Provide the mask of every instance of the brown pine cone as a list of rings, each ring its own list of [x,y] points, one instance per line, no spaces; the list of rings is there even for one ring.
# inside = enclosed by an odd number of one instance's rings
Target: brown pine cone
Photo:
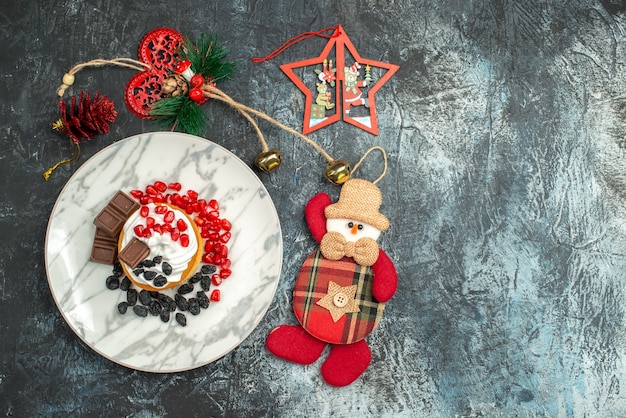
[[[188,83],[182,76],[178,75],[171,75],[164,79],[161,87],[161,91],[164,97],[176,97],[180,95],[184,95],[188,93],[189,87]]]

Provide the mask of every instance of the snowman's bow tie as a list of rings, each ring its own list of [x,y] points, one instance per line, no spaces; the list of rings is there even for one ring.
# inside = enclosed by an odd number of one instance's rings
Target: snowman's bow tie
[[[337,232],[328,232],[323,237],[320,243],[320,249],[324,257],[331,260],[339,260],[345,256],[352,257],[357,264],[364,266],[370,266],[374,264],[378,258],[379,250],[377,242],[371,238],[361,238],[355,242],[348,242],[343,235]]]

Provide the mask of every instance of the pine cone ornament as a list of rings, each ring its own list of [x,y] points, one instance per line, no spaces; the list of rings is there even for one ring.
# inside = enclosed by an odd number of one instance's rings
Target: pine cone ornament
[[[178,75],[171,75],[164,79],[162,83],[161,89],[161,93],[166,97],[175,97],[187,94],[189,89],[189,86],[187,82],[182,76]]]
[[[115,118],[118,114],[114,107],[114,103],[109,100],[107,96],[100,96],[100,93],[96,93],[92,101],[90,92],[85,93],[81,92],[78,97],[73,96],[68,110],[67,105],[64,100],[59,100],[59,107],[61,118],[51,125],[57,131],[67,136],[76,144],[92,138],[97,134],[109,133],[109,123],[115,122]]]

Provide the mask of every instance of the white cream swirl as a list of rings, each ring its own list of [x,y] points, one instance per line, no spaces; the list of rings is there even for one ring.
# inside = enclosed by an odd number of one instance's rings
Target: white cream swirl
[[[185,248],[179,240],[174,241],[169,232],[160,233],[153,231],[150,237],[137,237],[134,230],[137,225],[146,226],[146,218],[141,215],[141,208],[130,216],[124,225],[123,229],[122,248],[134,237],[136,237],[147,244],[150,249],[149,257],[162,256],[164,261],[167,261],[172,268],[172,272],[168,275],[164,274],[162,270],[162,265],[158,264],[150,269],[151,270],[164,275],[169,283],[175,283],[179,282],[183,279],[182,274],[187,268],[189,263],[197,252],[199,244],[193,227],[188,217],[180,210],[174,207],[168,206],[168,210],[173,211],[175,216],[171,224],[175,228],[179,219],[183,220],[187,226],[186,230],[180,234],[187,234],[189,238],[189,245]],[[165,223],[163,220],[164,214],[159,214],[155,212],[156,205],[151,203],[146,205],[149,210],[148,217],[154,218],[156,223],[161,225]],[[145,279],[143,275],[137,276],[129,269],[128,273],[138,282],[153,286],[152,282]]]

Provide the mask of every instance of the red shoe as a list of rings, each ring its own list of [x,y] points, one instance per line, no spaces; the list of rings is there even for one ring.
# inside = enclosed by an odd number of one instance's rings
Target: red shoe
[[[343,345],[332,345],[329,357],[326,359],[321,368],[322,376],[327,383],[333,386],[346,386],[352,383],[365,372],[371,361],[371,352],[365,340],[354,343]]]
[[[327,343],[317,339],[311,335],[299,325],[292,326],[286,325],[282,325],[272,330],[268,336],[266,342],[266,346],[271,353],[280,358],[296,363],[305,365],[313,363],[319,358]]]

